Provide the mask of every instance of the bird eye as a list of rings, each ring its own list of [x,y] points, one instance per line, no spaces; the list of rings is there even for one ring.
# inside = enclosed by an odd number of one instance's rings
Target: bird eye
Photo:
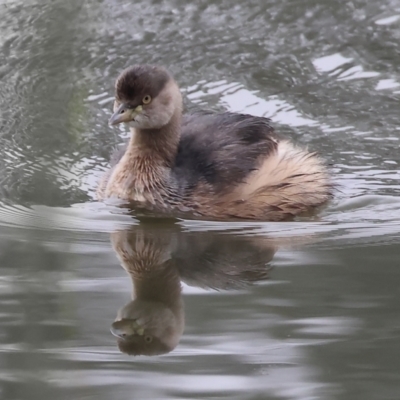
[[[151,97],[150,95],[146,95],[142,100],[143,104],[149,104],[151,101]]]
[[[152,336],[148,336],[147,334],[144,338],[145,342],[147,343],[151,343],[153,339]]]

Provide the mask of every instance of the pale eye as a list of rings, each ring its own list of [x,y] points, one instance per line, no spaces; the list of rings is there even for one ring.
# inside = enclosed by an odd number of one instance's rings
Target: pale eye
[[[143,104],[145,104],[145,105],[150,103],[151,101],[152,100],[150,95],[146,95],[142,100]]]

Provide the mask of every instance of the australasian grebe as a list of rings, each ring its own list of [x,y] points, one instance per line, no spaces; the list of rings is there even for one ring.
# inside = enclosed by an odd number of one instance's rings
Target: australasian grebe
[[[182,98],[178,85],[168,71],[161,67],[146,65],[137,65],[124,70],[116,81],[114,112],[108,123],[115,125],[125,122],[129,124],[132,136],[124,152],[114,158],[111,170],[107,173],[99,186],[98,195],[100,199],[115,197],[146,209],[176,214],[189,213],[196,216],[220,219],[239,218],[277,221],[287,219],[310,210],[325,203],[332,195],[332,187],[327,169],[321,159],[315,154],[277,137],[268,119],[249,115],[226,112],[220,113],[200,112],[182,115]]]

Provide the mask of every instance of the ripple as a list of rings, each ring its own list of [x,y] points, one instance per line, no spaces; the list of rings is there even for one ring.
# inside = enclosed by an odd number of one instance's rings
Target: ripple
[[[315,67],[318,72],[330,72],[334,71],[343,66],[353,61],[353,58],[348,58],[339,53],[333,54],[317,58],[312,61]]]
[[[313,63],[318,72],[329,72],[331,76],[336,76],[339,81],[347,81],[356,79],[360,79],[376,77],[380,75],[380,72],[370,71],[364,71],[363,66],[359,65],[351,65],[355,59],[345,57],[339,53],[334,54],[330,55],[319,58],[313,60]]]
[[[15,205],[2,205],[0,208],[0,225],[5,226],[28,229],[59,230],[75,231],[76,232],[82,231],[111,232],[116,229],[132,225],[136,222],[132,217],[125,215],[125,211],[119,208],[99,203],[89,203],[85,204],[79,204],[74,207],[66,208],[58,207],[32,206],[31,208]]]
[[[226,109],[232,112],[240,112],[262,117],[270,118],[276,122],[294,127],[303,126],[310,126],[317,125],[317,122],[303,116],[289,104],[285,101],[280,99],[276,96],[270,96],[267,100],[257,96],[258,91],[251,91],[247,89],[241,84],[237,82],[232,82],[228,83],[225,79],[224,81],[210,82],[201,85],[201,82],[187,90],[188,98],[192,101],[199,104],[203,104],[203,98],[213,95],[218,95],[220,104]]]
[[[390,25],[394,23],[395,23],[400,20],[400,15],[393,15],[391,16],[379,19],[375,21],[375,24],[380,25]]]
[[[400,83],[398,82],[394,79],[381,79],[377,84],[375,88],[375,90],[382,90],[395,89],[399,87],[400,87]]]

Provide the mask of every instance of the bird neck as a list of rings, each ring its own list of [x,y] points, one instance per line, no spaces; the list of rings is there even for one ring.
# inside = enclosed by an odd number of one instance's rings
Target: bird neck
[[[143,129],[131,128],[132,137],[131,138],[128,151],[131,151],[139,158],[149,159],[163,167],[172,167],[177,151],[180,138],[181,122],[182,117],[180,108],[178,108],[173,115],[169,122],[161,128],[157,129]]]
[[[148,301],[159,302],[169,307],[177,313],[177,310],[182,307],[181,290],[181,285],[178,271],[170,262],[166,262],[164,265],[152,265],[153,270],[149,270],[145,272],[135,272],[129,276],[131,276],[133,286],[132,299],[139,299]]]

